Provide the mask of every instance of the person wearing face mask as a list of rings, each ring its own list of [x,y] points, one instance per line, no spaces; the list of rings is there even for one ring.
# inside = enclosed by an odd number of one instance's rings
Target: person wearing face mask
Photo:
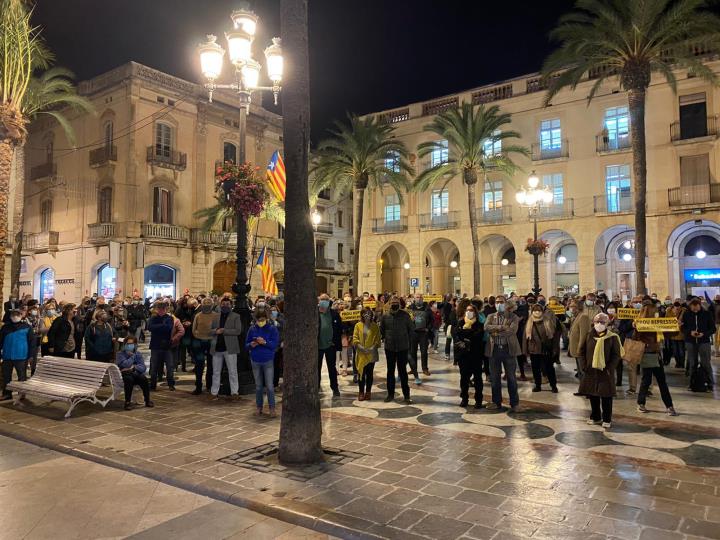
[[[38,327],[39,332],[41,339],[40,338],[41,348],[41,355],[45,356],[49,354],[48,347],[48,341],[47,334],[53,322],[58,315],[57,310],[57,305],[53,302],[47,302],[43,308],[43,312]]]
[[[675,367],[681,369],[685,369],[685,354],[686,356],[684,336],[681,324],[678,332],[670,334],[666,338],[670,343],[670,357],[675,357]],[[677,319],[679,323],[681,323],[686,309],[679,298],[675,298],[673,305],[666,309],[665,316]]]
[[[193,359],[194,363],[195,389],[191,394],[198,395],[202,394],[203,382],[203,373],[207,363],[208,373],[205,381],[206,389],[210,390],[211,384],[211,358],[210,351],[214,334],[212,327],[215,317],[215,313],[213,313],[213,300],[208,297],[202,299],[200,306],[200,310],[196,312],[191,326],[193,339],[191,345]]]
[[[26,381],[27,362],[33,355],[36,342],[34,334],[29,324],[21,320],[21,313],[19,309],[12,309],[9,322],[4,324],[0,330],[0,355],[2,375],[2,394],[1,401],[12,399],[12,393],[6,388],[12,379],[12,374],[15,370],[18,381]]]
[[[94,320],[86,329],[84,339],[85,343],[86,359],[91,361],[108,362],[112,362],[114,357],[114,344],[116,336],[112,327],[109,323],[109,314],[104,309],[97,309],[94,313]]]
[[[246,339],[245,346],[249,353],[256,387],[256,413],[259,417],[263,412],[264,393],[267,392],[270,417],[275,417],[275,399],[273,381],[273,361],[276,349],[279,345],[279,335],[275,325],[269,324],[266,310],[257,309],[255,315],[255,322],[248,331]]]
[[[62,310],[62,315],[54,320],[48,333],[48,351],[54,356],[68,358],[73,358],[76,350],[74,320],[77,311],[74,304],[66,304]]]
[[[358,373],[358,382],[359,388],[358,401],[371,400],[371,393],[373,381],[373,375],[375,364],[378,359],[378,350],[380,346],[380,328],[374,321],[374,313],[372,309],[368,308],[364,308],[361,313],[361,321],[355,324],[352,337],[352,344],[356,349],[356,353],[355,362]]]
[[[619,337],[608,329],[609,317],[603,313],[597,313],[592,320],[592,327],[588,334],[581,344],[579,350],[584,376],[581,381],[578,390],[579,394],[588,397],[591,405],[591,415],[587,423],[591,425],[601,425],[606,429],[611,429],[613,398],[615,394],[615,369],[621,361],[622,347]]]
[[[460,307],[464,307],[464,312],[457,312],[456,324],[452,330],[454,345],[454,356],[460,370],[460,396],[461,400],[460,407],[467,407],[469,402],[469,388],[471,377],[474,384],[474,400],[476,409],[482,408],[483,398],[483,387],[482,374],[483,368],[484,326],[480,319],[485,317],[479,312],[477,307],[471,303],[460,302]]]
[[[237,367],[237,356],[240,352],[239,336],[241,335],[242,327],[240,315],[232,311],[232,299],[228,297],[223,297],[220,302],[220,312],[215,315],[210,329],[214,332],[210,350],[212,357],[212,372],[211,399],[217,400],[220,387],[220,382],[223,362],[227,368],[232,399],[239,399],[239,385]]]
[[[4,304],[4,311],[3,309],[4,314],[2,320],[3,324],[10,322],[10,312],[15,309],[20,309],[20,302],[18,299],[17,294],[12,293],[9,298]]]
[[[39,305],[37,300],[31,299],[27,302],[27,307],[25,320],[30,326],[33,332],[35,342],[32,348],[33,354],[29,360],[31,376],[34,375],[36,367],[38,354],[40,350],[40,337],[39,328],[40,320]],[[82,335],[80,341],[82,344]]]
[[[320,387],[323,357],[327,367],[333,398],[341,397],[338,384],[338,376],[336,366],[336,360],[337,352],[342,350],[342,344],[341,340],[342,330],[342,322],[339,313],[331,309],[332,304],[330,298],[326,293],[319,296],[318,313],[318,386]]]
[[[505,372],[507,383],[511,411],[517,412],[519,403],[519,398],[516,379],[517,357],[522,353],[517,338],[519,319],[514,313],[515,307],[514,302],[506,301],[503,295],[495,297],[495,304],[497,311],[487,317],[484,329],[489,334],[489,339],[486,345],[486,356],[489,357],[492,394],[492,403],[488,404],[487,409],[496,410],[502,408],[501,377],[501,369]]]
[[[410,368],[415,378],[415,384],[419,385],[422,384],[417,367],[418,348],[420,351],[422,372],[427,376],[430,375],[428,359],[429,336],[432,329],[433,319],[432,313],[427,305],[423,300],[423,295],[419,293],[414,295],[412,303],[410,307],[410,313],[415,325],[415,330],[411,336],[410,351]]]
[[[284,305],[284,301],[280,300],[270,304],[270,315],[269,322],[275,325],[279,334],[279,345],[276,351],[273,362],[274,366],[273,379],[273,384],[274,388],[278,389],[280,380],[283,376],[284,364],[284,357],[283,344],[285,321],[283,313]]]
[[[192,325],[198,303],[196,299],[189,297],[180,305],[175,315],[179,320],[184,330],[184,334],[178,345],[177,352],[176,364],[183,373],[187,370],[187,354],[191,351],[192,343]]]
[[[596,303],[597,298],[595,294],[589,293],[581,304],[582,308],[572,325],[570,330],[569,341],[569,349],[570,355],[576,359],[577,368],[579,377],[582,378],[583,374],[581,364],[578,359],[580,358],[580,347],[590,331],[594,316],[601,312],[600,308]]]
[[[126,338],[120,350],[116,355],[115,362],[121,372],[123,380],[125,400],[124,409],[129,410],[133,408],[132,397],[134,386],[139,386],[143,394],[145,406],[149,408],[154,407],[154,403],[150,400],[150,390],[148,380],[146,376],[146,366],[143,357],[137,350],[137,342],[133,336]]]
[[[556,317],[544,316],[543,307],[538,303],[533,306],[524,328],[523,343],[523,352],[530,357],[534,381],[533,392],[541,392],[542,378],[543,372],[548,379],[552,393],[557,393],[557,382],[553,359],[556,348],[555,344],[559,338],[559,331]]]
[[[168,303],[161,300],[154,305],[155,312],[147,321],[147,330],[151,333],[150,346],[150,390],[155,391],[157,387],[157,382],[162,373],[163,365],[166,371],[168,390],[175,391],[174,367],[174,356],[172,350],[173,333],[176,331],[175,320],[168,312]]]
[[[408,381],[407,365],[411,336],[415,329],[413,321],[408,313],[401,309],[401,299],[394,295],[389,302],[389,311],[381,317],[379,325],[387,362],[387,377],[386,381],[388,394],[384,402],[392,402],[395,397],[395,386],[396,382],[395,373],[396,366],[402,389],[405,404],[411,404],[410,391]]]
[[[680,327],[684,335],[687,354],[686,372],[690,377],[690,390],[695,391],[701,390],[713,391],[714,381],[711,360],[711,351],[712,335],[715,331],[715,323],[710,312],[702,307],[700,298],[694,298],[689,302],[687,311],[683,314]]]
[[[142,332],[147,320],[148,312],[145,306],[142,302],[139,297],[135,296],[132,301],[131,305],[127,309],[127,313],[129,324],[129,332],[139,341]]]

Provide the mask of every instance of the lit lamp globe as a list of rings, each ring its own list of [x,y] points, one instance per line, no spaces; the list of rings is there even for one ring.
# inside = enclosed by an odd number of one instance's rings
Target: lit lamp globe
[[[259,77],[261,66],[257,61],[250,59],[241,67],[241,75],[243,80],[243,84],[246,89],[253,89],[258,87]]]
[[[501,261],[501,265],[503,266],[507,266],[509,264],[509,260],[507,258],[503,258]]]
[[[406,270],[409,270],[410,268],[410,263],[407,262],[403,264],[403,268]]]
[[[258,17],[254,12],[243,9],[242,9],[231,12],[231,17],[234,29],[240,29],[242,30],[252,37],[256,33]]]
[[[516,200],[519,204],[523,206],[526,205],[527,199],[527,193],[524,189],[522,190],[517,192],[516,195]]]
[[[538,186],[540,181],[538,176],[537,175],[534,170],[533,170],[528,178],[528,185],[533,189],[534,189]]]
[[[622,259],[626,262],[630,262],[632,259],[632,255],[629,253],[625,253],[624,255],[623,253]]]
[[[630,240],[626,240],[623,244],[623,245],[626,249],[630,249],[632,246],[632,242]]]
[[[311,221],[313,225],[313,226],[317,227],[321,222],[322,221],[322,217],[319,212],[318,213],[316,210],[312,212],[311,217]]]
[[[695,255],[696,257],[697,258],[701,260],[705,258],[707,256],[706,252],[702,250],[698,250]]]
[[[546,189],[542,190],[540,200],[546,204],[548,204],[552,203],[553,199],[553,194],[550,190],[546,188]]]
[[[198,45],[198,51],[200,58],[201,70],[203,74],[209,81],[213,81],[219,77],[222,71],[223,57],[225,52],[221,46],[217,44],[215,35],[207,35],[208,42]]]
[[[563,265],[567,262],[567,258],[563,255],[561,255],[557,258],[557,262],[562,265]]]
[[[450,262],[450,267],[454,269],[455,267],[456,269],[458,265],[457,261],[454,260]]]
[[[253,39],[252,35],[241,29],[240,29],[226,33],[226,37],[228,45],[228,52],[230,60],[233,64],[242,64],[251,60],[252,56],[251,48]]]
[[[281,82],[283,74],[283,60],[281,42],[281,38],[275,37],[272,40],[272,44],[266,48],[264,52],[267,63],[267,70],[269,79],[275,84],[279,84]]]

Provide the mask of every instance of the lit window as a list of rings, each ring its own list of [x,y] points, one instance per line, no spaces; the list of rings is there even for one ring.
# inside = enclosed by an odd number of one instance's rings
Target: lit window
[[[226,162],[236,163],[237,159],[237,147],[235,144],[228,142],[224,142],[223,147],[223,161]]]
[[[607,137],[607,143],[608,149],[626,148],[629,144],[629,115],[627,106],[611,107],[605,111],[604,126],[605,132],[603,135]]]
[[[564,200],[563,183],[563,175],[559,172],[554,174],[542,175],[542,182],[543,186],[549,188],[553,195],[553,200],[551,204],[556,205],[562,205]]]
[[[385,199],[385,222],[396,222],[400,220],[400,206],[398,194],[394,193],[386,196]]]
[[[606,187],[607,209],[608,213],[613,213],[625,211],[629,211],[631,206],[631,186],[630,169],[629,165],[613,165],[606,167]]]
[[[485,212],[496,210],[500,210],[502,207],[503,188],[502,181],[485,182],[485,189],[483,199],[483,208]]]
[[[384,167],[388,170],[394,173],[400,173],[400,154],[396,151],[390,151],[387,155],[384,161]]]
[[[166,188],[160,187],[155,187],[153,191],[154,192],[153,207],[153,223],[161,223],[170,224],[172,221],[172,192]]]
[[[495,137],[499,136],[501,132],[500,130],[496,130],[493,134],[493,137],[486,139],[483,143],[483,152],[486,157],[492,157],[501,154],[502,150],[502,139],[496,139]]]
[[[430,166],[434,167],[448,162],[448,140],[442,140],[438,141],[436,147],[432,151],[430,155]]]
[[[447,216],[449,204],[448,189],[436,189],[432,191],[431,198],[431,214],[434,219],[440,216]]]
[[[540,127],[540,144],[542,150],[556,150],[562,148],[562,137],[560,119],[552,119],[548,120],[542,121]]]
[[[170,125],[162,123],[156,123],[155,152],[156,156],[169,158],[171,156],[172,146],[172,129]]]

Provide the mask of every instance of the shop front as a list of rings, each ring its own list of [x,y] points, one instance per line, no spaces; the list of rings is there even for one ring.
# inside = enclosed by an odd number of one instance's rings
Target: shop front
[[[720,268],[707,268],[699,269],[685,268],[683,274],[685,289],[685,294],[690,295],[703,297],[706,295],[712,299],[720,293]]]

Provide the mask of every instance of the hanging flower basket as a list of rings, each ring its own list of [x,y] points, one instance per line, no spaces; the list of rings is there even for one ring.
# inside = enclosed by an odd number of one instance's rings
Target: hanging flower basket
[[[247,163],[237,165],[230,162],[225,162],[216,168],[215,173],[216,187],[223,195],[222,199],[226,207],[240,213],[246,221],[249,217],[256,217],[260,215],[269,199],[269,195],[266,190],[264,182],[258,178],[257,172],[259,168]]]
[[[525,250],[532,255],[545,255],[549,248],[549,243],[541,239],[535,240],[529,238],[526,245]]]

